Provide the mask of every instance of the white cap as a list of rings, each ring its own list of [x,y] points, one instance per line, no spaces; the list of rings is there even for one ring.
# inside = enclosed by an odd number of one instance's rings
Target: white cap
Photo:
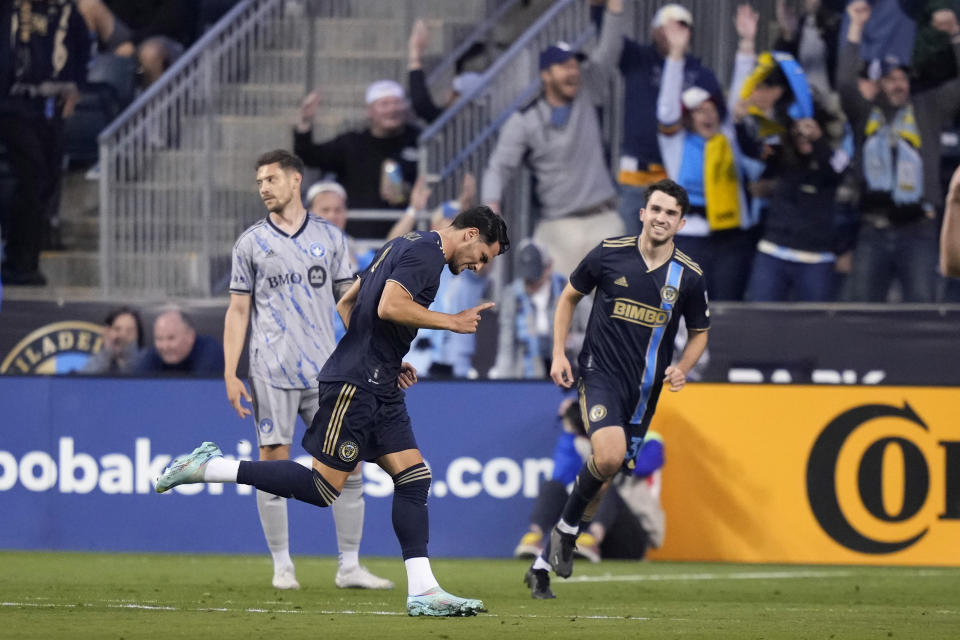
[[[403,99],[405,96],[404,90],[400,84],[392,80],[379,80],[369,85],[366,91],[365,101],[368,105],[382,98],[389,97],[394,97]]]
[[[678,4],[671,3],[663,6],[658,10],[653,19],[651,25],[652,30],[661,27],[667,20],[672,20],[685,23],[690,26],[693,26],[693,17],[691,12],[686,8]]]
[[[453,89],[461,96],[471,92],[480,84],[481,76],[475,72],[465,72],[454,77],[452,84]]]
[[[308,207],[318,195],[325,192],[332,192],[337,194],[343,198],[345,203],[347,199],[347,194],[343,186],[336,182],[330,181],[321,181],[313,184],[308,190],[306,196],[306,202]]]
[[[681,97],[684,107],[688,110],[694,110],[706,101],[711,98],[711,94],[706,90],[698,86],[694,86],[684,90]]]

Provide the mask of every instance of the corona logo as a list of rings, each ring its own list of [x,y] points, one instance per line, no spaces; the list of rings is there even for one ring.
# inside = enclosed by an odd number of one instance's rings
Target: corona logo
[[[17,344],[0,364],[0,374],[51,374],[64,373],[81,368],[90,355],[99,351],[102,343],[101,327],[97,324],[81,321],[64,321],[46,325],[35,330]]]
[[[907,403],[901,407],[879,404],[864,405],[847,410],[832,420],[819,435],[810,453],[806,475],[807,493],[811,509],[819,525],[833,540],[854,551],[869,554],[889,554],[911,547],[928,533],[936,505],[928,505],[934,482],[943,482],[945,501],[939,520],[960,520],[960,442],[942,441],[934,442],[924,421]],[[942,448],[945,461],[943,477],[931,477],[930,457],[937,447]]]

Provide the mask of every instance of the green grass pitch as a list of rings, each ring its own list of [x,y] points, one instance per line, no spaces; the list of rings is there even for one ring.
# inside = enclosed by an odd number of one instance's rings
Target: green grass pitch
[[[572,580],[554,579],[555,601],[533,601],[521,581],[527,563],[515,560],[433,560],[434,571],[447,591],[484,600],[489,612],[474,618],[446,619],[408,618],[405,613],[405,578],[399,558],[364,558],[365,565],[400,585],[392,591],[339,590],[334,585],[335,559],[298,557],[296,570],[303,589],[285,593],[270,588],[271,564],[266,556],[219,556],[77,553],[0,552],[0,638],[194,639],[245,638],[349,638],[383,640],[398,638],[751,638],[872,639],[895,638],[960,638],[960,569],[626,562],[577,563]]]

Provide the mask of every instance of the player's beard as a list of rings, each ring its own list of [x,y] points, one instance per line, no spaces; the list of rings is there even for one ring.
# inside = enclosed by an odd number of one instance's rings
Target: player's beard
[[[279,214],[283,211],[286,206],[290,201],[290,197],[285,200],[281,200],[277,195],[273,195],[273,201],[269,204],[265,202],[268,212],[273,213]]]

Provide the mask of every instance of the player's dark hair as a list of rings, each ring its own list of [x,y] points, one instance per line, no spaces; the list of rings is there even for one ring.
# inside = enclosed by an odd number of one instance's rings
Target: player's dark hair
[[[263,166],[278,163],[283,170],[294,170],[303,176],[305,169],[303,161],[296,155],[284,149],[279,149],[266,152],[258,156],[256,168],[258,169]]]
[[[105,317],[104,322],[105,326],[111,326],[118,317],[122,315],[131,315],[135,320],[137,331],[137,346],[141,349],[144,345],[144,332],[143,323],[139,312],[132,308],[127,306],[121,306],[111,310]]]
[[[671,179],[667,178],[654,183],[648,186],[645,193],[645,201],[648,201],[654,192],[659,191],[676,199],[682,216],[686,214],[689,210],[690,206],[689,198],[686,189]]]
[[[507,234],[506,224],[502,217],[493,212],[488,206],[478,205],[461,212],[453,219],[451,226],[456,229],[477,228],[486,245],[498,242],[500,246],[499,255],[506,252],[510,244]]]

